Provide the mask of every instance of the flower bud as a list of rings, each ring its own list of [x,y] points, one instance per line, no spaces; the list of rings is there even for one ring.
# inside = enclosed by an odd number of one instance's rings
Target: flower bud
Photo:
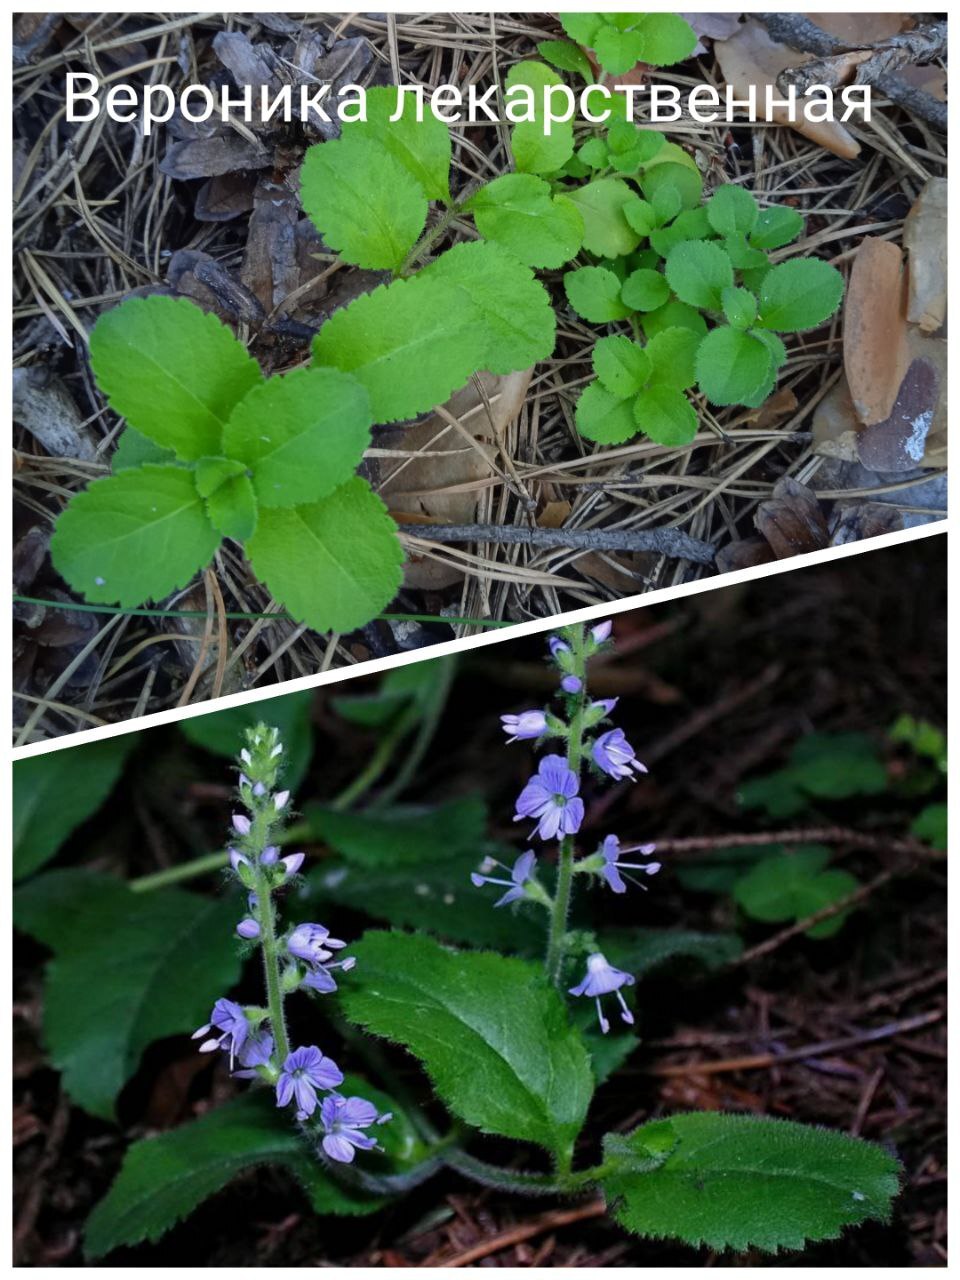
[[[260,934],[260,927],[256,920],[249,918],[244,918],[238,925],[236,931],[239,936],[245,940],[252,940],[258,938]]]

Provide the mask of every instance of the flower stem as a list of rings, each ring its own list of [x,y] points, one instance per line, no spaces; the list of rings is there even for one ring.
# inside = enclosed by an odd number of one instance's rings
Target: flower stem
[[[259,873],[257,890],[258,904],[257,913],[260,926],[260,940],[270,1021],[279,1061],[282,1065],[290,1053],[284,1010],[284,999],[280,975],[278,945],[276,933],[276,917],[272,897],[264,876]]]

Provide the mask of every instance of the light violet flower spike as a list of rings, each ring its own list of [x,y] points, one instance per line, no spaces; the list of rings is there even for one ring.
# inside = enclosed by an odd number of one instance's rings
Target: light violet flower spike
[[[573,674],[567,674],[561,680],[561,687],[567,694],[575,694],[580,692],[582,688],[582,680],[577,676]]]
[[[276,1087],[277,1105],[281,1107],[288,1105],[292,1098],[296,1101],[298,1118],[311,1116],[317,1105],[317,1089],[331,1090],[343,1082],[343,1074],[332,1059],[324,1056],[317,1046],[305,1046],[297,1049],[290,1053],[283,1065]]]
[[[595,644],[599,645],[608,640],[612,632],[612,620],[606,620],[597,624],[591,628],[591,635]]]
[[[623,998],[620,988],[626,985],[633,985],[635,980],[632,975],[610,965],[600,952],[588,955],[586,976],[578,985],[569,989],[570,993],[575,996],[585,996],[595,1000],[600,1028],[605,1035],[609,1030],[609,1023],[603,1014],[600,1002],[600,996],[615,992],[621,1008],[621,1019],[628,1024],[633,1024],[634,1019]]]
[[[542,710],[529,710],[516,715],[500,715],[503,731],[509,735],[507,741],[511,743],[519,740],[536,738],[545,732],[547,727],[546,716]]]
[[[564,758],[556,754],[545,756],[540,762],[538,774],[529,780],[517,800],[514,821],[537,817],[538,823],[534,833],[545,841],[554,839],[558,834],[562,836],[576,834],[584,818],[584,803],[578,795],[579,781],[576,775],[568,766]]]
[[[347,945],[344,941],[330,937],[329,930],[323,925],[312,923],[304,923],[299,925],[292,931],[287,940],[287,950],[293,956],[310,964],[320,964],[331,958],[333,950],[341,949]]]
[[[300,986],[304,988],[314,990],[322,994],[332,993],[338,989],[337,984],[331,973],[332,970],[341,969],[344,973],[351,970],[356,964],[356,957],[346,957],[341,961],[330,964],[322,964],[311,967],[302,980]]]
[[[336,1094],[332,1094],[323,1100],[321,1107],[321,1121],[325,1134],[321,1144],[324,1151],[332,1160],[347,1163],[353,1162],[355,1149],[368,1150],[378,1147],[376,1141],[361,1130],[388,1122],[392,1117],[392,1113],[378,1114],[376,1107],[367,1100],[357,1097],[345,1098]]]
[[[239,1005],[225,998],[217,999],[212,1011],[209,1022],[193,1033],[192,1039],[203,1039],[203,1043],[198,1047],[200,1052],[205,1053],[220,1049],[229,1050],[231,1066],[235,1057],[241,1052],[250,1032],[250,1027],[244,1009]],[[209,1035],[214,1030],[220,1034]]]
[[[619,861],[621,852],[619,838],[614,835],[609,835],[603,840],[600,851],[605,861],[605,865],[600,871],[601,876],[615,893],[626,893],[626,885],[621,874],[621,870],[632,870],[641,872],[647,875],[655,875],[661,868],[660,862],[651,862],[638,864]],[[631,851],[635,851],[646,857],[654,853],[657,844],[651,843],[632,847]],[[640,885],[644,890],[647,886]]]
[[[622,729],[617,728],[609,731],[597,738],[592,747],[593,760],[605,773],[616,779],[633,779],[636,773],[647,773],[646,766],[636,759],[634,749],[626,739]]]
[[[510,872],[510,879],[496,878],[480,872],[471,872],[471,881],[477,888],[489,883],[508,887],[506,891],[493,906],[498,907],[526,897],[525,885],[535,873],[537,858],[533,851],[528,850],[517,858]],[[482,865],[488,871],[495,866],[504,866],[493,859],[486,859]]]
[[[249,835],[251,828],[251,823],[249,818],[241,814],[234,814],[232,817],[232,824],[234,829],[239,835],[244,836]]]

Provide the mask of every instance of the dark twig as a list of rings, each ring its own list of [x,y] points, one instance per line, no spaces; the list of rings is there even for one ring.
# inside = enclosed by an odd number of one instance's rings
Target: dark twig
[[[452,1255],[433,1255],[419,1265],[425,1267],[458,1268],[468,1266],[501,1251],[534,1238],[539,1235],[565,1225],[601,1216],[606,1212],[606,1202],[600,1199],[573,1208],[552,1210],[524,1223],[509,1228],[467,1249]]]
[[[906,65],[932,62],[946,53],[947,27],[945,23],[922,24],[913,30],[901,33],[883,41],[855,43],[846,42],[824,31],[808,18],[798,13],[758,13],[753,15],[765,26],[773,39],[799,52],[815,54],[819,61],[787,69],[778,78],[778,87],[785,92],[791,84],[801,90],[812,83],[835,85],[836,73],[840,65],[846,66],[843,55],[859,51],[873,50],[874,54],[856,69],[854,83],[873,85],[880,93],[941,131],[947,132],[948,107],[928,93],[898,78],[895,70]],[[838,59],[837,66],[832,65],[833,59]]]
[[[661,839],[657,841],[658,851],[678,854],[695,853],[739,846],[758,846],[770,844],[793,844],[812,843],[845,844],[851,847],[877,852],[885,852],[917,858],[943,857],[942,853],[914,840],[881,836],[842,827],[823,827],[819,828],[795,828],[766,832],[712,836]]]
[[[403,534],[427,541],[442,542],[482,542],[519,544],[544,549],[565,548],[597,552],[651,552],[704,564],[712,563],[715,556],[714,545],[693,538],[677,529],[671,528],[632,531],[600,529],[594,530],[548,529],[483,525],[460,525],[402,524],[398,527]]]

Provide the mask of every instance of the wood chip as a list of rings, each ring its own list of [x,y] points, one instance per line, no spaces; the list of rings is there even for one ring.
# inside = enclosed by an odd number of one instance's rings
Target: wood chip
[[[941,327],[946,316],[947,294],[947,179],[933,178],[925,184],[904,223],[903,243],[908,255],[908,320],[925,332],[932,333]]]
[[[906,285],[901,251],[895,243],[865,236],[854,259],[844,305],[844,366],[853,402],[860,421],[867,425],[883,421],[889,417],[909,361],[906,328]]]

